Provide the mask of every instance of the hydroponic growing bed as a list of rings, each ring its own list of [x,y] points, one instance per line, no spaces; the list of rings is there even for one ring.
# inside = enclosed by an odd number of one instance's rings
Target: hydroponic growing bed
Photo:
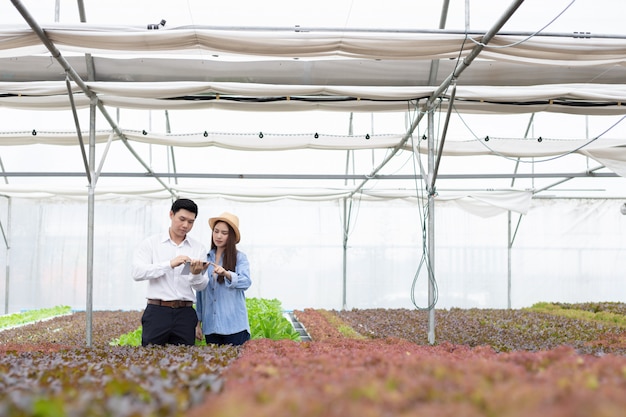
[[[527,310],[437,310],[437,345],[426,343],[427,312],[411,310],[368,310],[334,311],[307,309],[293,313],[312,337],[312,341],[253,339],[242,348],[209,346],[152,348],[108,345],[108,341],[136,328],[141,312],[94,312],[94,347],[84,348],[84,314],[78,313],[0,332],[0,416],[48,415],[115,416],[391,416],[579,416],[592,417],[621,416],[626,408],[626,307],[618,302],[569,305],[539,305]]]

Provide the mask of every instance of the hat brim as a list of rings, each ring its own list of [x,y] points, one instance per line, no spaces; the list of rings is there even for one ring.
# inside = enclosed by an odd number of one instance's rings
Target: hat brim
[[[215,217],[209,219],[209,225],[211,229],[214,229],[216,223],[221,221],[226,223],[233,229],[235,233],[236,240],[235,244],[240,242],[240,232],[238,226],[232,222],[233,221],[228,218],[224,217]]]

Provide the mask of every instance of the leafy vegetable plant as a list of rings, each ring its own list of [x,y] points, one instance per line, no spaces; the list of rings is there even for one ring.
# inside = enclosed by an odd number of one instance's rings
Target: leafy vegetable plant
[[[55,307],[32,310],[0,316],[0,329],[10,327],[16,326],[61,315],[70,313],[72,309],[68,306],[57,306]]]
[[[283,315],[282,310],[282,306],[279,300],[275,299],[247,298],[246,301],[251,331],[251,339],[266,338],[275,340],[286,339],[300,341],[300,335]],[[110,342],[111,345],[132,346],[141,346],[141,341],[142,329],[141,326],[134,331],[124,334]],[[206,345],[205,340],[196,341],[196,345]]]
[[[247,306],[252,339],[264,338],[276,340],[287,339],[298,341],[300,340],[300,335],[294,328],[288,319],[283,316],[282,306],[279,300],[273,299],[247,298]]]

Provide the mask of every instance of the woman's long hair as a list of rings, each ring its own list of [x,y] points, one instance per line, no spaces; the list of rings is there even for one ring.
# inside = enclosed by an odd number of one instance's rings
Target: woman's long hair
[[[227,241],[222,254],[222,267],[226,270],[234,272],[236,268],[237,256],[237,250],[235,240],[236,236],[233,228],[229,224],[225,222],[221,222],[227,225],[229,232]],[[217,278],[218,283],[224,283],[224,276],[220,274]],[[212,237],[211,240],[211,249],[217,249]],[[216,224],[220,223],[219,220]],[[220,261],[216,259],[216,262]]]

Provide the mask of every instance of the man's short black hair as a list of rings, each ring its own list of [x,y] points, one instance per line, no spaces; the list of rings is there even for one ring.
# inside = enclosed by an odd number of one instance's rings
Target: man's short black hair
[[[180,209],[184,209],[193,213],[197,216],[198,214],[198,208],[195,202],[189,199],[186,199],[180,198],[176,200],[175,200],[172,205],[171,210],[174,214],[178,212]]]

